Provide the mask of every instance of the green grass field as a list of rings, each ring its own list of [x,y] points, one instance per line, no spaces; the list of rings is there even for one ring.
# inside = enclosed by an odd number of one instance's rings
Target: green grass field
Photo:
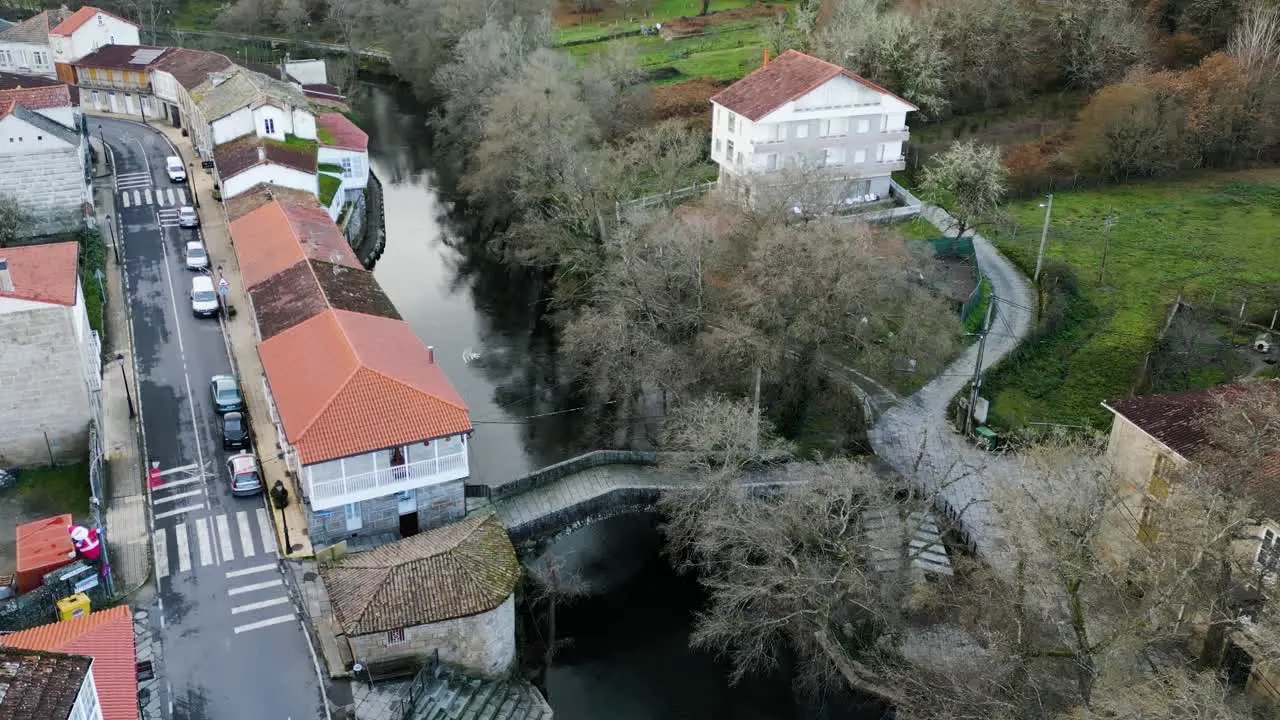
[[[1280,255],[1276,232],[1280,225],[1280,170],[1204,174],[1174,181],[1146,182],[1055,195],[1046,261],[1066,263],[1077,275],[1078,291],[1060,331],[1034,340],[987,378],[985,388],[992,400],[993,424],[1006,428],[1036,422],[1106,426],[1109,415],[1098,403],[1125,396],[1137,383],[1168,309],[1179,294],[1197,307],[1238,305],[1243,296],[1263,297],[1280,287]],[[1033,200],[1017,202],[1010,209],[1019,230],[995,239],[999,248],[1031,275],[1044,211]],[[1097,281],[1106,238],[1103,224],[1110,208],[1116,213],[1103,283]],[[1220,373],[1192,373],[1191,385],[1224,381]],[[1004,331],[997,321],[994,332]]]
[[[91,491],[89,481],[88,463],[82,462],[72,465],[27,469],[22,470],[18,481],[13,490],[28,513],[37,515],[52,515],[62,513],[71,513],[78,519],[85,519],[89,514]]]

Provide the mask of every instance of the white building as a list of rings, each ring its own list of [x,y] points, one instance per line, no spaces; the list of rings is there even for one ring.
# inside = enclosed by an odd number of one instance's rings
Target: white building
[[[31,236],[70,231],[81,227],[87,211],[91,213],[92,201],[86,139],[77,132],[41,114],[14,103],[0,107],[0,194],[13,197],[28,210],[33,219],[32,225],[25,230]]]
[[[299,190],[319,196],[319,187],[315,145],[300,147],[249,136],[216,146],[213,154],[215,167],[223,198],[229,200],[260,184],[267,184]]]
[[[874,196],[887,197],[891,171],[904,169],[903,146],[909,135],[905,116],[918,107],[839,66],[790,49],[711,98],[713,108],[711,157],[720,167],[720,187],[752,204],[760,200],[762,192],[791,194],[800,183],[820,189],[824,202],[846,203]],[[801,198],[783,198],[800,202]]]
[[[46,117],[71,130],[77,130],[79,126],[79,112],[73,103],[70,90],[67,84],[55,79],[0,72],[0,106],[6,106],[10,103],[17,104]]]
[[[228,70],[211,73],[204,82],[189,92],[198,118],[190,118],[186,124],[197,152],[203,157],[208,157],[216,146],[250,135],[282,142],[289,137],[312,141],[316,140],[316,122],[310,103],[299,86],[237,66],[231,66]]]
[[[97,335],[90,326],[77,268],[78,243],[73,242],[0,248],[0,418],[0,467],[41,465],[83,459],[87,447],[89,422],[98,415],[101,380],[100,347]]]
[[[138,25],[92,6],[85,6],[73,12],[65,8],[45,11],[0,32],[0,71],[52,77],[74,83],[74,78],[69,67],[62,67],[104,46],[114,44],[139,44]]]

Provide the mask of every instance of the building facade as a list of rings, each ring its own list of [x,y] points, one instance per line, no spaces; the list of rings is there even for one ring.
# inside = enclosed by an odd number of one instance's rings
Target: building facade
[[[0,71],[53,78],[58,76],[50,43],[50,31],[73,14],[67,9],[54,9],[41,12],[0,32]]]
[[[80,128],[79,118],[80,114],[72,99],[71,91],[67,84],[55,79],[20,75],[11,73],[0,72],[0,106],[6,106],[11,103],[20,105],[52,120],[66,128],[78,132]]]
[[[0,71],[58,78],[64,82],[72,83],[76,81],[71,63],[103,47],[114,44],[135,45],[139,43],[138,26],[113,14],[91,6],[84,6],[73,12],[65,8],[44,11],[27,20],[0,31]]]
[[[169,48],[135,45],[108,45],[71,63],[79,90],[81,107],[101,112],[136,117],[140,119],[156,119],[163,111],[163,106],[154,99],[151,75],[152,68],[168,52]]]
[[[83,459],[87,449],[89,423],[99,416],[101,380],[100,342],[90,326],[77,270],[77,243],[66,242],[0,249],[0,416],[7,418],[0,426],[0,467],[45,465]]]
[[[24,234],[34,236],[72,231],[83,226],[85,215],[92,210],[92,194],[87,142],[83,135],[39,113],[15,103],[0,107],[0,194],[11,196],[28,211],[32,219]]]
[[[712,132],[711,157],[720,167],[720,188],[753,205],[775,195],[783,202],[814,203],[835,206],[847,206],[888,196],[890,174],[905,167],[903,147],[909,136],[905,118],[916,106],[843,68],[790,49],[765,65],[712,97]]]

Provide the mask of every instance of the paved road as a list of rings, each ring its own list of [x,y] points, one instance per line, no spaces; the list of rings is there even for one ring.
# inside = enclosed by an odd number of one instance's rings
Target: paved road
[[[947,406],[972,375],[978,349],[976,343],[923,388],[883,414],[869,435],[876,453],[905,476],[926,488],[938,492],[956,510],[978,549],[998,571],[1013,571],[1005,531],[995,505],[1004,489],[1028,486],[1028,480],[1013,460],[980,451],[953,430],[947,415]],[[1000,301],[983,357],[984,371],[1013,350],[1030,331],[1034,295],[1028,280],[985,239],[975,235],[974,242],[978,263]],[[938,208],[929,206],[921,214],[941,228],[948,226]]]
[[[150,491],[157,588],[154,620],[163,650],[162,673],[167,685],[169,718],[187,720],[308,720],[326,717],[315,661],[276,554],[275,535],[261,498],[234,499],[230,494],[218,419],[210,403],[209,377],[232,371],[219,320],[193,317],[189,300],[191,273],[184,268],[183,248],[198,232],[177,227],[177,207],[190,202],[185,187],[168,181],[164,158],[176,154],[161,134],[140,124],[93,117],[89,128],[106,139],[116,171],[116,207],[134,339],[147,460],[161,465],[163,483]]]

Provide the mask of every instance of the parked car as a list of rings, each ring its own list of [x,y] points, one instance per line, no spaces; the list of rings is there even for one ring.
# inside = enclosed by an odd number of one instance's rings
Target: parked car
[[[198,214],[192,206],[184,206],[179,209],[178,217],[179,226],[183,228],[194,228],[199,227],[200,223]]]
[[[223,414],[223,450],[239,449],[248,450],[251,445],[251,433],[249,428],[247,416],[243,412],[234,411]]]
[[[245,410],[245,405],[243,396],[235,378],[229,375],[216,375],[211,378],[210,386],[212,398],[216,412],[220,414]]]
[[[198,241],[191,241],[186,243],[185,262],[187,270],[206,270],[209,266],[209,258],[206,250],[202,243]]]
[[[172,182],[179,183],[186,182],[187,178],[186,172],[186,168],[181,158],[177,156],[170,156],[166,158],[166,170],[169,178]]]
[[[202,273],[192,278],[191,299],[193,313],[199,317],[209,317],[217,315],[219,311],[219,300],[211,277]]]
[[[248,453],[239,453],[227,459],[227,467],[233,496],[251,496],[261,493],[263,485],[260,470],[255,456]]]

